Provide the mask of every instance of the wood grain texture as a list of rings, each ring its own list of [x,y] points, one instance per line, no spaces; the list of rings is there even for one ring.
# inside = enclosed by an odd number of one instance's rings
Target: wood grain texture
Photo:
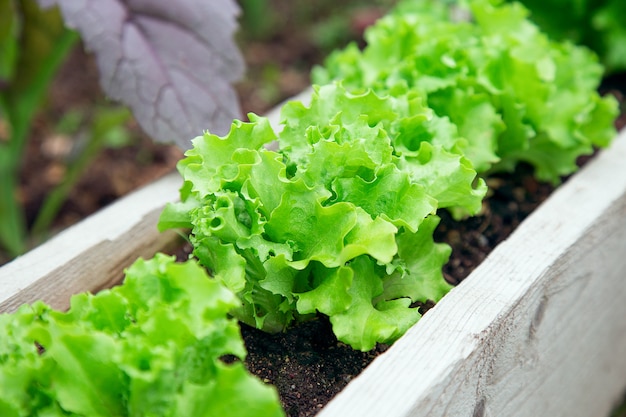
[[[387,352],[377,359],[322,410],[318,417],[375,416],[397,417],[420,416],[518,417],[555,416],[606,417],[626,388],[626,162],[626,132],[622,132],[610,150],[605,151],[559,189],[539,208],[462,283],[451,292]]]
[[[177,199],[182,180],[177,173],[173,173],[125,197],[59,234],[44,244],[0,268],[0,312],[13,312],[19,305],[41,299],[58,309],[69,307],[69,299],[72,294],[85,291],[94,291],[111,286],[121,280],[124,269],[140,256],[152,257],[155,252],[166,247],[179,238],[175,232],[159,233],[156,226],[161,211],[166,203]]]

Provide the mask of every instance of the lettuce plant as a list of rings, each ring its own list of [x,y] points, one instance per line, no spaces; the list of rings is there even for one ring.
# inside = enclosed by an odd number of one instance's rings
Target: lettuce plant
[[[338,78],[349,91],[362,92],[370,88],[379,93],[395,96],[415,92],[424,97],[427,105],[439,116],[449,118],[465,141],[461,149],[480,173],[511,169],[520,162],[532,164],[538,179],[555,183],[575,170],[577,156],[591,153],[594,146],[606,146],[615,134],[612,122],[617,114],[617,104],[612,96],[601,98],[596,91],[603,71],[594,54],[587,49],[565,42],[560,43],[552,41],[527,19],[527,10],[517,3],[494,5],[495,1],[481,0],[470,1],[467,10],[458,5],[452,8],[442,1],[406,0],[399,5],[395,12],[378,21],[365,35],[368,43],[363,51],[352,45],[329,56],[324,66],[314,70],[314,81],[323,84]]]
[[[315,72],[316,85],[309,105],[291,101],[281,109],[282,130],[275,132],[266,119],[251,114],[249,123],[236,121],[226,137],[208,133],[196,138],[178,168],[184,179],[180,202],[167,206],[160,219],[159,228],[188,228],[197,259],[240,297],[242,305],[232,313],[240,320],[268,331],[281,331],[294,322],[318,313],[328,315],[338,339],[358,349],[369,350],[378,342],[393,342],[420,318],[415,303],[440,299],[449,288],[440,272],[450,253],[450,247],[433,241],[437,210],[447,208],[457,217],[479,212],[486,185],[475,172],[486,174],[497,169],[511,169],[521,161],[534,164],[537,178],[555,182],[575,169],[576,157],[608,143],[614,134],[615,99],[599,97],[595,91],[602,69],[588,50],[551,41],[526,19],[526,11],[518,5],[495,6],[486,0],[471,1],[470,20],[456,21],[442,3],[408,0],[367,32],[368,46],[361,52],[355,45],[332,55],[325,66]],[[268,146],[277,142],[278,151]]]
[[[393,342],[421,317],[414,302],[440,299],[450,287],[442,277],[442,266],[448,259],[450,247],[433,241],[433,231],[439,221],[434,212],[441,207],[453,207],[473,213],[479,212],[486,187],[465,158],[427,140],[428,135],[435,136],[439,125],[433,112],[414,102],[379,97],[375,94],[351,95],[337,83],[316,89],[309,107],[293,101],[282,109],[283,129],[277,134],[266,119],[251,114],[249,123],[235,122],[229,134],[223,137],[207,133],[193,140],[194,146],[178,166],[185,180],[181,193],[181,202],[168,205],[160,218],[160,228],[189,227],[195,256],[219,279],[240,296],[243,305],[233,313],[240,320],[268,331],[281,331],[291,323],[319,312],[329,316],[337,337],[357,349],[369,350],[378,342]],[[394,146],[400,131],[410,125],[423,132],[424,141],[419,145],[420,153],[402,152]],[[398,110],[413,105],[414,114],[409,118]],[[264,146],[278,140],[280,151],[269,150]]]
[[[72,297],[70,310],[66,312],[55,311],[41,302],[22,306],[16,313],[0,315],[0,415],[5,417],[32,416],[172,416],[283,416],[276,391],[249,374],[239,360],[228,365],[220,359],[226,354],[243,359],[246,354],[237,322],[227,317],[228,310],[239,304],[235,295],[218,282],[208,277],[205,270],[192,261],[176,264],[172,258],[159,254],[149,261],[138,260],[127,270],[124,284],[94,295],[82,294]]]

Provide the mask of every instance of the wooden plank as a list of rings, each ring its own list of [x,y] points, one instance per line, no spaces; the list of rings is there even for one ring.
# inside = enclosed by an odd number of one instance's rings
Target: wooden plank
[[[13,312],[19,305],[42,299],[56,308],[63,309],[69,305],[69,299],[72,294],[85,291],[94,291],[111,286],[122,278],[123,270],[140,256],[152,257],[155,252],[168,246],[179,238],[175,232],[159,233],[156,226],[161,210],[167,202],[176,200],[182,181],[178,173],[172,173],[151,184],[134,192],[59,234],[47,242],[0,268],[0,312]]]
[[[604,152],[558,190],[539,208],[460,285],[452,291],[402,338],[355,379],[319,413],[318,417],[373,416],[399,417],[432,416],[607,416],[626,388],[626,162],[626,132],[622,132],[610,150]]]

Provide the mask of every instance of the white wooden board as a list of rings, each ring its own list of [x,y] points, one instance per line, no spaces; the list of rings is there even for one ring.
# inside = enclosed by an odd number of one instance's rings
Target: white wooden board
[[[626,131],[622,133],[610,150],[604,152],[558,190],[538,209],[464,281],[450,293],[387,352],[377,359],[322,410],[317,417],[409,417],[425,416],[512,417],[562,416],[606,417],[626,389]]]
[[[156,227],[159,215],[167,202],[176,200],[182,181],[178,173],[173,173],[119,200],[90,217],[60,233],[49,241],[0,268],[0,312],[11,312],[24,303],[28,303],[41,299],[58,309],[64,309],[69,306],[69,299],[72,294],[85,291],[94,291],[111,286],[122,278],[124,269],[140,256],[151,257],[160,249],[166,247],[177,239],[176,232],[159,233]]]

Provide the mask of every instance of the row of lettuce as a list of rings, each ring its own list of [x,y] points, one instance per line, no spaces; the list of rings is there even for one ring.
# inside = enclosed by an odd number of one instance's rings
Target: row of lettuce
[[[438,210],[447,209],[457,218],[479,214],[487,188],[483,177],[498,170],[512,170],[520,161],[533,165],[538,179],[555,182],[576,169],[576,157],[608,144],[613,136],[617,102],[596,92],[603,70],[592,52],[571,44],[552,42],[527,20],[527,11],[518,4],[495,5],[486,0],[475,0],[466,8],[429,1],[405,1],[366,32],[367,45],[362,51],[354,45],[335,53],[313,74],[315,85],[309,105],[293,101],[282,106],[282,128],[274,129],[267,119],[251,114],[248,122],[235,121],[229,134],[221,138],[208,132],[197,138],[178,167],[184,180],[180,202],[166,206],[160,220],[159,229],[178,228],[189,230],[195,257],[181,264],[159,253],[149,261],[139,260],[127,270],[124,284],[94,295],[74,295],[68,312],[53,311],[43,303],[22,306],[17,312],[0,316],[0,416],[277,416],[283,414],[276,391],[247,373],[242,362],[246,354],[236,320],[275,333],[321,313],[329,317],[337,338],[357,349],[369,350],[379,343],[392,343],[421,318],[415,303],[440,300],[450,288],[441,275],[451,247],[433,240]],[[222,359],[227,355],[240,359],[226,365]]]

